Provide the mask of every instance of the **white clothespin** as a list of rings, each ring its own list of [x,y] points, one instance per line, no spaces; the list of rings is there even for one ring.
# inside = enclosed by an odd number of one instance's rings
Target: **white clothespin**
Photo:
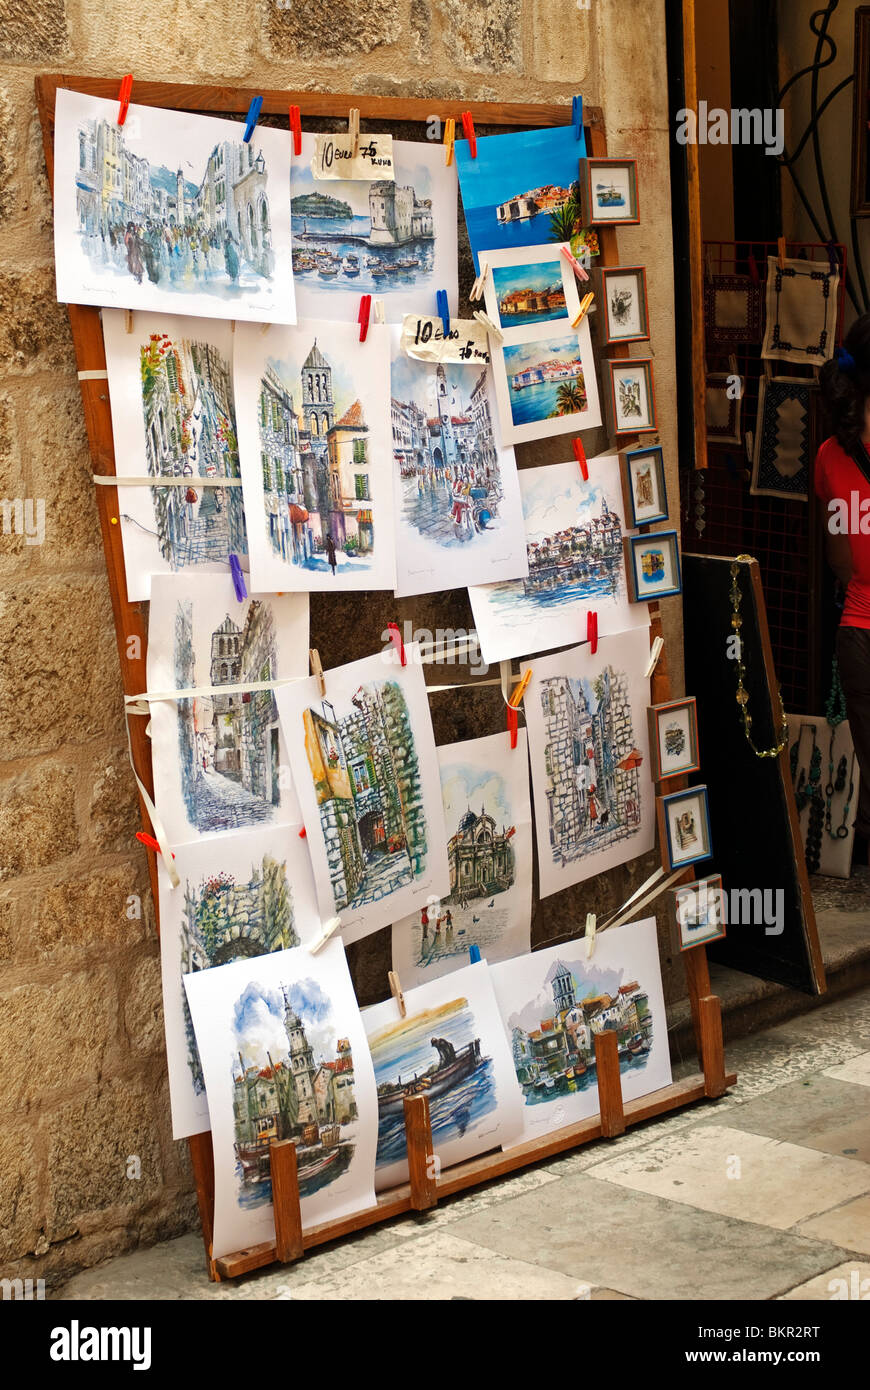
[[[341,926],[341,917],[335,916],[322,925],[321,933],[306,947],[310,954],[316,954],[327,942]]]
[[[392,970],[388,972],[388,977],[391,993],[396,1001],[400,1014],[402,1018],[406,1017],[406,1008],[404,996],[398,976],[396,972]]]
[[[654,640],[651,650],[649,662],[643,676],[648,679],[652,676],[664,646],[664,641],[661,636],[657,636]]]
[[[480,272],[474,281],[469,294],[470,300],[477,302],[483,298],[486,281],[489,270],[488,262],[484,259],[479,260]]]
[[[503,342],[504,335],[500,328],[493,322],[485,312],[481,311],[475,311],[472,317],[486,328],[488,333],[492,336],[499,342]]]
[[[382,299],[378,298],[373,298],[371,302],[371,322],[376,323],[383,324],[385,321],[384,304]]]
[[[348,133],[352,141],[353,156],[356,156],[358,152],[359,140],[360,113],[358,108],[350,108],[348,122]]]
[[[586,960],[590,959],[594,951],[596,936],[596,915],[592,913],[587,913],[585,928],[584,938],[586,942]]]

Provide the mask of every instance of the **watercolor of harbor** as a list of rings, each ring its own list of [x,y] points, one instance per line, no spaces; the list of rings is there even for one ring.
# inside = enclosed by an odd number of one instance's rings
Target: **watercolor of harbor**
[[[583,365],[576,333],[553,341],[538,341],[504,347],[504,364],[510,391],[510,409],[513,426],[518,426],[551,418],[583,413],[589,406]]]
[[[559,265],[551,260],[527,265],[492,267],[492,274],[502,328],[509,328],[567,318],[565,291]]]

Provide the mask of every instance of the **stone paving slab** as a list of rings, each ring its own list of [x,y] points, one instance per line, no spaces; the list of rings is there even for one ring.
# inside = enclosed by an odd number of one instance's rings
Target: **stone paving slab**
[[[824,1074],[816,1074],[786,1085],[755,1100],[751,1100],[730,1111],[727,1119],[735,1128],[814,1149],[870,1163],[870,1088],[836,1080]]]
[[[852,1058],[838,1066],[830,1067],[825,1070],[825,1075],[834,1079],[870,1088],[870,1050]]]
[[[870,1298],[870,1263],[854,1261],[839,1264],[794,1288],[781,1296],[782,1301],[814,1300],[819,1301],[851,1301]]]
[[[870,1256],[870,1195],[864,1195],[802,1223],[798,1229],[803,1235],[831,1242],[843,1248]]]

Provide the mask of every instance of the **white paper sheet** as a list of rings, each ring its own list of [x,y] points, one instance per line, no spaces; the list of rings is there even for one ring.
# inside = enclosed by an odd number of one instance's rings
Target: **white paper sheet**
[[[315,135],[303,133],[301,155],[292,159],[290,185],[293,214],[293,261],[299,318],[319,318],[349,322],[357,320],[361,295],[367,293],[383,299],[387,323],[399,323],[405,313],[436,308],[436,290],[445,288],[452,316],[458,313],[457,248],[457,181],[454,169],[445,166],[443,145],[393,141],[395,182],[315,180],[309,167],[315,151]]]
[[[622,538],[626,528],[617,454],[610,453],[588,460],[588,482],[583,480],[577,461],[519,470],[529,568],[529,578],[468,589],[483,658],[490,663],[585,640],[588,612],[597,612],[599,637],[649,624],[647,607],[629,602]]]
[[[150,705],[155,801],[171,846],[205,836],[264,825],[300,823],[301,817],[281,738],[273,688],[250,691],[244,688],[227,694],[206,694],[157,702]],[[153,694],[193,688],[219,692],[222,687],[302,677],[308,670],[308,601],[306,595],[253,595],[239,603],[229,576],[154,575],[149,618],[148,693]]]
[[[645,627],[601,640],[595,657],[585,645],[530,662],[532,676],[523,703],[529,742],[539,868],[539,891],[542,898],[645,853],[653,847],[655,835],[654,786],[651,780],[647,720],[650,681],[643,675],[649,659],[649,632]]]
[[[495,416],[491,369],[414,361],[401,350],[401,329],[392,329],[392,437],[396,520],[397,596],[406,596],[519,577],[528,573],[520,494],[514,450],[503,448]]]
[[[405,992],[406,1017],[402,1019],[394,999],[365,1009],[363,1016],[378,1087],[379,1125],[375,1184],[378,1191],[408,1180],[408,1168],[404,1124],[403,1095],[428,1094],[433,1145],[440,1172],[475,1155],[516,1142],[522,1123],[522,1102],[487,964],[483,961]]]
[[[651,917],[597,934],[592,958],[587,960],[585,940],[568,942],[492,967],[492,978],[523,1099],[523,1130],[507,1147],[543,1137],[598,1113],[599,1107],[593,1036],[604,1028],[616,1029],[619,1049],[621,1089],[625,1102],[667,1087],[672,1081],[655,919]]]
[[[319,902],[324,920],[340,915],[344,942],[352,942],[403,917],[433,895],[446,895],[450,883],[438,764],[418,644],[407,644],[405,668],[394,649],[325,672],[326,695],[321,697],[316,677],[277,690],[280,719],[309,842]]]
[[[57,292],[59,301],[245,320],[295,323],[288,192],[291,144],[290,133],[257,126],[248,145],[243,142],[244,127],[236,121],[131,104],[124,127],[117,124],[119,102],[59,88],[56,99],[54,203]]]
[[[210,1129],[204,1079],[182,980],[183,975],[307,943],[320,933],[321,926],[306,840],[299,837],[299,826],[267,827],[176,847],[175,865],[181,884],[173,890],[162,860],[158,859],[163,999],[173,1134],[178,1139]]]
[[[482,958],[491,963],[529,952],[530,940],[532,865],[532,833],[526,729],[519,729],[516,749],[511,749],[509,732],[441,746],[437,749],[448,844],[451,892],[437,903],[413,913],[392,927],[392,963],[405,988],[450,974],[468,963],[470,945],[477,944]]]
[[[301,947],[184,976],[205,1078],[215,1157],[214,1258],[275,1238],[268,1150],[270,1137],[296,1141],[303,1230],[373,1206],[377,1102],[372,1064],[342,944],[332,940],[314,956]]]
[[[363,344],[357,331],[336,323],[306,322],[294,328],[274,327],[264,333],[253,325],[241,325],[235,333],[239,444],[248,528],[252,586],[258,591],[313,590],[328,592],[395,588],[395,568],[389,410],[389,331],[385,325],[371,325]]]

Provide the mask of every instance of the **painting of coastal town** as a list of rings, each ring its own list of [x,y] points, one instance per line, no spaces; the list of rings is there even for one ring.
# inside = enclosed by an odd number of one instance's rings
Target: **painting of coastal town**
[[[215,1159],[214,1257],[275,1238],[270,1145],[289,1139],[295,1146],[303,1228],[373,1206],[377,1102],[370,1054],[341,941],[331,941],[314,956],[302,946],[183,976],[204,1074]]]
[[[391,423],[396,529],[397,595],[403,597],[514,576],[526,572],[519,487],[514,450],[501,447],[490,369],[447,363],[429,363],[409,358],[401,349],[399,328],[391,329]]]
[[[542,323],[558,324],[566,331],[579,312],[579,298],[575,274],[561,253],[564,242],[549,247],[517,248],[487,252],[486,259],[490,272],[485,279],[484,286],[487,313],[501,330],[507,343],[523,339],[515,330]]]
[[[540,326],[529,326],[506,335],[503,343],[492,342],[492,362],[502,435],[507,442],[513,444],[589,429],[601,425],[601,414],[588,316],[577,329],[542,336]]]
[[[118,125],[118,102],[59,88],[56,96],[54,190],[57,291],[59,301],[268,322],[296,322],[291,266],[289,184],[291,138],[289,133],[258,126],[247,144],[239,122],[153,107],[130,106],[124,125]]]
[[[588,482],[583,479],[575,461],[519,471],[529,567],[528,578],[469,588],[469,594],[482,653],[488,663],[563,646],[569,631],[580,637],[586,634],[586,613],[596,611],[599,637],[648,624],[648,612],[629,600],[622,539],[626,529],[618,455],[611,452],[588,460]]]
[[[304,676],[307,671],[308,633],[308,596],[288,594],[237,600],[230,575],[220,576],[158,575],[153,578],[149,620],[148,689],[157,692],[174,690],[196,692],[151,705],[152,741],[156,805],[171,844],[260,825],[301,822],[281,740],[273,681]]]
[[[480,255],[490,250],[543,245],[553,242],[572,243],[583,231],[578,178],[580,147],[572,125],[562,127],[477,138],[476,156],[472,159],[467,141],[456,140],[455,155],[468,233],[477,269]]]
[[[417,644],[405,646],[406,666],[391,646],[379,655],[330,670],[325,677],[326,693],[321,695],[316,678],[278,688],[277,697],[282,728],[301,805],[323,920],[340,915],[344,942],[351,942],[406,915],[433,895],[447,894],[449,877],[438,767],[427,694]]]
[[[530,950],[532,854],[530,798],[526,732],[521,728],[516,749],[512,750],[507,732],[438,747],[450,877],[450,893],[433,900],[392,926],[392,965],[405,987],[441,977],[469,963],[469,947],[478,945],[482,958],[492,963]]]
[[[340,324],[318,321],[290,328],[273,326],[265,336],[255,325],[240,325],[235,334],[240,459],[249,532],[251,582],[255,593],[298,589],[328,591],[395,587],[389,420],[389,328],[372,324],[364,344]]]
[[[654,843],[654,789],[649,773],[649,748],[646,711],[649,703],[649,684],[644,673],[650,657],[647,626],[609,637],[594,656],[586,644],[531,662],[531,679],[523,701],[529,740],[541,898],[649,851]]]
[[[433,313],[436,289],[447,289],[451,314],[458,314],[457,267],[457,188],[453,171],[445,166],[442,146],[393,141],[395,180],[316,180],[309,167],[315,151],[315,136],[303,133],[301,157],[293,159],[291,172],[292,262],[300,317],[349,321],[357,318],[361,293],[382,298],[387,323],[401,322],[403,314],[420,310],[421,299],[431,298]]]
[[[433,1146],[440,1170],[514,1140],[522,1122],[522,1108],[488,968],[484,961],[461,969],[442,980],[435,980],[404,992],[406,1015],[402,1018],[393,999],[365,1010],[363,1017],[376,1078],[379,1117],[375,1187],[380,1190],[408,1180],[404,1116],[404,1097],[424,1094],[428,1097]]]
[[[309,858],[304,840],[284,827],[265,826],[221,840],[210,839],[175,847],[175,866],[180,878],[179,888],[172,887],[162,859],[158,859],[163,999],[173,1132],[176,1140],[209,1129],[204,1077],[182,979],[183,975],[297,946],[319,933],[320,925]]]
[[[232,336],[229,321],[139,312],[133,316],[133,333],[127,333],[123,310],[105,308],[102,317],[115,448],[125,477],[155,478],[155,487],[132,486],[122,491],[120,520],[129,600],[149,599],[151,574],[185,570],[226,573],[230,552],[246,563],[247,551],[232,378]]]
[[[582,940],[562,944],[492,967],[492,979],[523,1100],[523,1130],[513,1143],[526,1142],[595,1115],[599,1112],[595,1036],[611,1030],[616,1035],[623,1100],[634,1100],[672,1083],[655,919],[649,918],[599,934],[590,960]]]

